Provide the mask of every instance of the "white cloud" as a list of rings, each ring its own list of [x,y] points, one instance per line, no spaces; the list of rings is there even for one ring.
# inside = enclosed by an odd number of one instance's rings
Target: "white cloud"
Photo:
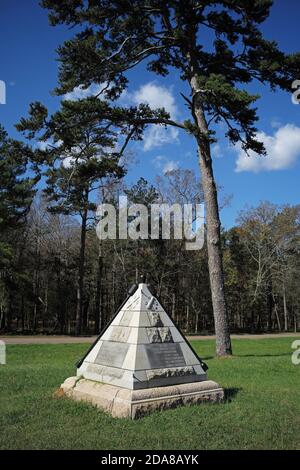
[[[152,150],[154,148],[160,147],[165,144],[176,143],[178,142],[178,135],[179,133],[177,128],[171,127],[166,128],[166,127],[159,125],[153,125],[147,129],[144,133],[143,142],[144,140],[143,150],[146,151]]]
[[[69,168],[74,165],[74,163],[78,162],[78,163],[83,161],[84,160],[79,157],[76,159],[74,156],[75,153],[79,153],[77,154],[80,155],[81,151],[80,147],[73,147],[72,150],[72,155],[67,155],[66,153],[62,153],[60,157],[61,166],[65,168]],[[59,140],[55,143],[50,139],[46,140],[48,141],[40,141],[36,143],[36,148],[37,148],[43,151],[47,150],[51,150],[51,148],[56,147],[58,147],[63,144],[63,140]]]
[[[171,160],[162,155],[157,155],[152,161],[152,162],[157,169],[161,170],[163,174],[165,174],[172,171],[177,170],[179,166],[179,161]]]
[[[221,147],[219,143],[218,143],[214,145],[213,144],[211,151],[213,157],[216,158],[221,158],[223,157],[223,153],[221,149]]]
[[[151,109],[164,108],[170,115],[171,119],[176,120],[179,113],[174,95],[172,93],[172,89],[159,85],[154,82],[150,82],[143,85],[132,94],[125,89],[119,98],[120,104],[127,105],[138,105],[142,103],[149,105]],[[145,130],[143,138],[143,150],[146,151],[159,147],[165,144],[177,143],[178,141],[179,130],[175,127],[159,125],[151,125]],[[85,98],[89,96],[93,96],[97,95],[105,88],[106,84],[99,84],[101,85],[92,84],[87,89],[83,89],[82,86],[75,87],[73,91],[65,94],[63,99],[68,100],[76,100]]]
[[[179,165],[179,163],[178,161],[170,160],[164,165],[163,169],[163,173],[165,174],[169,172],[171,172],[178,169]]]
[[[37,148],[42,151],[44,151],[48,149],[50,149],[51,142],[49,141],[41,141],[36,143],[36,148]]]
[[[67,169],[72,167],[74,165],[75,161],[74,157],[68,156],[70,157],[65,157],[62,159],[61,166]]]
[[[64,168],[69,168],[75,165],[83,163],[86,161],[85,158],[81,158],[82,153],[82,149],[78,146],[74,146],[71,150],[71,156],[66,153],[61,157],[61,163]],[[106,148],[102,148],[93,156],[96,157],[99,161],[103,158],[103,154],[106,152],[108,153],[113,151],[117,151],[117,147],[113,148],[109,147],[104,147]]]
[[[62,140],[58,140],[57,142],[53,142],[53,140],[51,139],[49,139],[45,141],[38,141],[35,146],[40,150],[45,151],[45,150],[49,150],[54,147],[58,147],[63,143]]]
[[[161,155],[157,155],[152,161],[152,162],[156,168],[161,169],[162,167],[163,162],[167,160],[165,156]]]
[[[153,81],[141,86],[141,87],[131,95],[132,102],[137,105],[143,103],[149,105],[151,109],[164,108],[170,115],[171,119],[177,120],[176,119],[179,113],[174,96],[171,89],[165,87],[157,84]],[[147,129],[144,134],[144,145],[143,149],[147,151],[165,144],[174,143],[178,142],[178,136],[179,132],[177,128],[173,127],[167,127],[159,125],[153,125]],[[128,98],[128,93],[125,97]]]
[[[275,129],[277,129],[283,126],[280,120],[276,118],[273,118],[271,121],[271,127]]]
[[[74,88],[71,92],[66,93],[63,97],[64,100],[77,100],[86,98],[90,96],[95,96],[97,95],[105,88],[106,84],[91,84],[88,88],[84,89],[81,84],[80,86]]]
[[[291,168],[295,163],[300,154],[300,127],[298,127],[293,124],[287,124],[278,129],[273,136],[263,132],[257,133],[257,139],[263,142],[267,152],[267,156],[260,156],[251,151],[249,152],[249,156],[242,150],[240,145],[235,147],[238,153],[235,171],[237,172],[248,171],[256,173],[263,171],[271,171]]]
[[[150,82],[144,85],[143,85],[132,95],[133,101],[137,104],[144,103],[149,105],[151,109],[164,108],[168,112],[173,119],[175,118],[178,113],[178,110],[176,106],[175,99],[173,95],[171,90],[163,86],[158,85],[154,82]]]

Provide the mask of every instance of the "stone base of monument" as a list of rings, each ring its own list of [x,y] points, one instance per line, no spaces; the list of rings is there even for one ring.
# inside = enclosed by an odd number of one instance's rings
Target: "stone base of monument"
[[[183,405],[192,404],[198,404],[204,402],[212,402],[214,403],[222,401],[224,397],[224,390],[215,382],[209,380],[161,387],[157,387],[137,390],[133,390],[89,380],[77,376],[68,378],[61,386],[61,390],[66,396],[79,401],[86,401],[100,408],[109,413],[114,417],[135,419],[149,414],[154,411],[168,409]]]

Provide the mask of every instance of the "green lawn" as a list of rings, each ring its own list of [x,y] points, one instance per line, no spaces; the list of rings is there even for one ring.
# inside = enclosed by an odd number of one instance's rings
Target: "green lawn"
[[[198,449],[300,449],[300,367],[291,363],[291,338],[252,340],[242,339],[233,341],[235,357],[228,359],[213,359],[214,344],[212,340],[194,341],[193,346],[209,365],[209,378],[217,381],[227,389],[227,398],[225,403],[217,405],[210,404],[184,407],[156,413],[137,421],[114,419],[88,404],[75,402],[65,398],[56,399],[52,397],[55,390],[64,380],[75,372],[73,364],[87,349],[88,345],[32,345],[8,346],[7,366],[0,366],[0,449]]]

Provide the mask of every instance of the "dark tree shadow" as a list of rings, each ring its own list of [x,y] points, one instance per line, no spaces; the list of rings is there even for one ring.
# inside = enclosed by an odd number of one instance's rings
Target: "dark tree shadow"
[[[236,396],[242,389],[243,388],[238,388],[235,387],[231,388],[226,388],[224,391],[224,403],[231,403],[232,401]]]
[[[250,357],[278,357],[291,356],[291,352],[285,352],[287,353],[272,354],[274,353],[267,354],[269,353],[263,354],[238,354],[235,356],[241,358],[245,357],[247,358]]]

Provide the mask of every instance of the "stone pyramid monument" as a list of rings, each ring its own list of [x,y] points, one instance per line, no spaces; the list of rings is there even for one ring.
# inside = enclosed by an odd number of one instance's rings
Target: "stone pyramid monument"
[[[62,384],[61,389],[66,395],[79,400],[86,400],[110,412],[113,416],[136,418],[157,409],[164,409],[188,403],[197,403],[203,401],[220,401],[224,394],[223,390],[217,383],[207,380],[206,372],[207,368],[180,332],[159,302],[151,293],[144,282],[130,288],[128,297],[109,324],[77,365],[77,377],[71,377]]]

